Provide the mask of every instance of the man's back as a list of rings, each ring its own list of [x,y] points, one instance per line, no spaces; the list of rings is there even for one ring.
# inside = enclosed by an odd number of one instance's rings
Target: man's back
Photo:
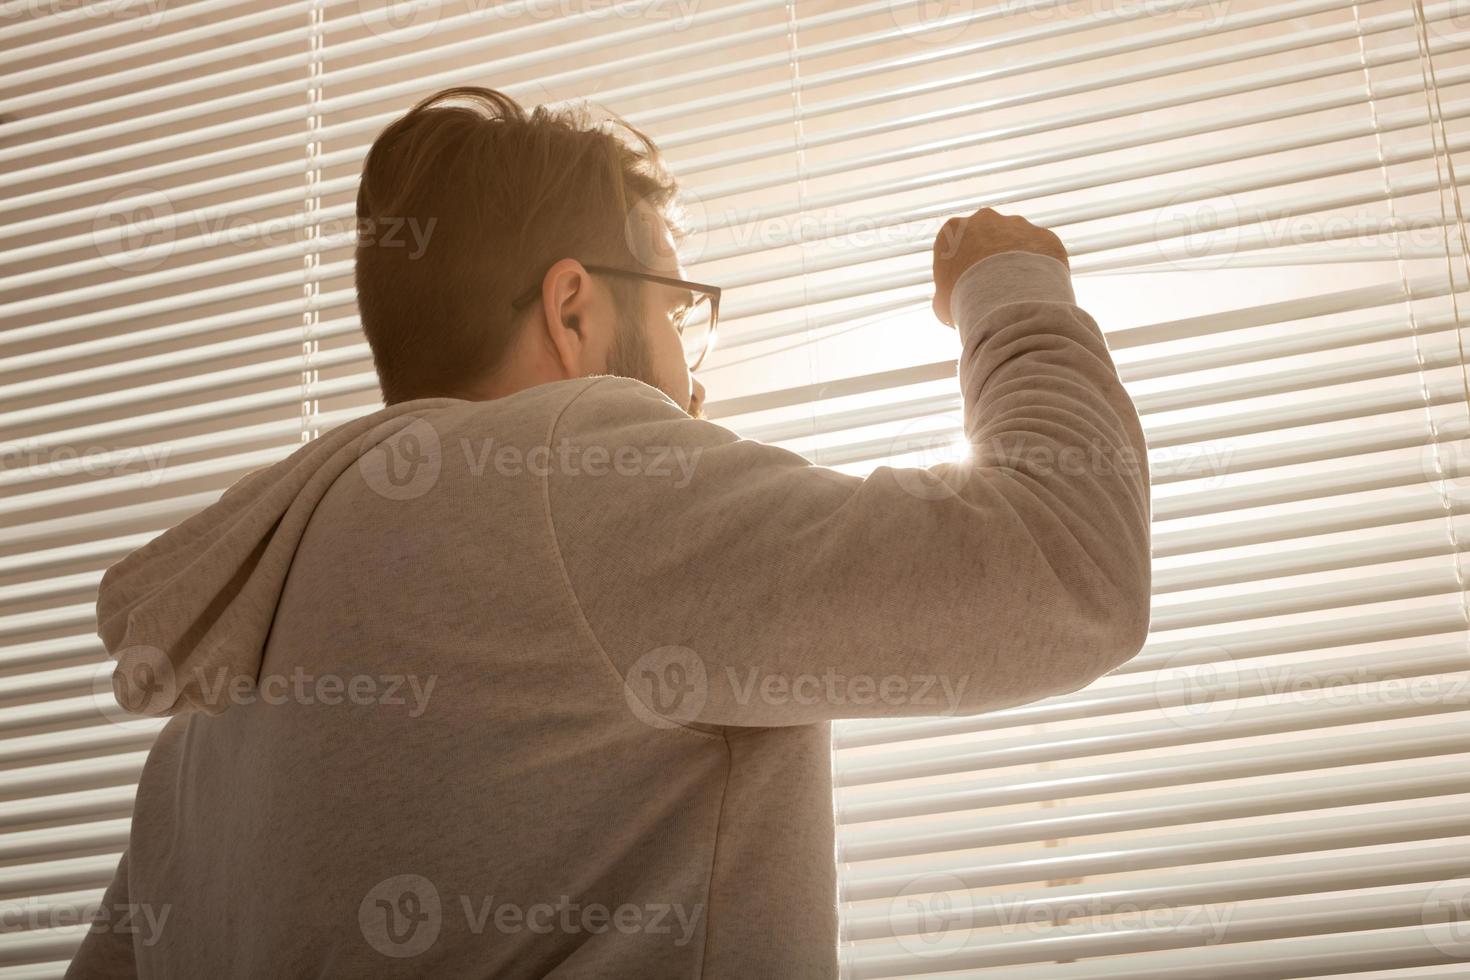
[[[1137,651],[1148,621],[1148,504],[1142,433],[1095,324],[1073,304],[1063,264],[1013,252],[979,263],[956,289],[971,460],[932,472],[881,470],[861,481],[689,417],[653,387],[608,375],[547,384],[486,403],[441,399],[403,403],[330,432],[283,463],[240,481],[219,504],[110,569],[99,604],[99,632],[118,657],[120,699],[153,714],[178,713],[151,754],[139,791],[130,847],[105,903],[169,909],[165,934],[150,946],[99,931],[88,938],[70,976],[161,976],[832,977],[837,973],[829,719],[980,712],[1076,689]]]
[[[523,450],[542,436],[556,409],[592,381],[547,385],[501,401],[428,410],[405,431],[437,441],[422,459],[399,446],[382,463],[347,468],[315,509],[292,561],[253,691],[206,670],[198,682],[223,713],[175,718],[151,756],[140,792],[130,853],[130,902],[168,908],[167,933],[191,938],[139,950],[139,974],[176,977],[451,976],[738,976],[770,931],[828,935],[836,928],[832,866],[801,858],[831,853],[830,785],[793,776],[827,767],[827,726],[748,731],[736,744],[680,726],[651,724],[630,710],[622,681],[586,636],[557,560],[536,463],[496,465],[495,449]],[[749,784],[733,793],[760,812],[740,818],[760,839],[726,836],[713,848],[734,775]],[[831,974],[836,952],[822,942],[803,949],[802,977]],[[706,950],[711,903],[743,911],[719,924],[725,948]],[[762,793],[759,780],[780,783],[778,792]]]

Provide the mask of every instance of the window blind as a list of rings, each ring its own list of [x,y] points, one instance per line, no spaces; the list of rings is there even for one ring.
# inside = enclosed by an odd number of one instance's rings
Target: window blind
[[[715,420],[851,473],[951,459],[961,441],[954,336],[928,315],[929,246],[941,220],[988,204],[1057,230],[1070,249],[1079,302],[1099,321],[1146,424],[1154,486],[1155,597],[1152,636],[1139,658],[1077,694],[977,717],[844,722],[833,725],[843,970],[850,978],[927,976],[1200,978],[1455,976],[1470,956],[1470,747],[1465,570],[1470,394],[1461,331],[1470,273],[1456,174],[1470,173],[1470,25],[1457,1],[1232,0],[928,2],[354,2],[10,3],[0,19],[0,447],[0,924],[0,978],[60,976],[125,845],[133,783],[157,725],[116,711],[91,607],[102,570],[248,473],[379,401],[351,290],[353,203],[362,157],[379,129],[417,99],[449,84],[488,84],[531,104],[590,96],[654,135],[685,187],[690,276],[726,286],[720,345],[703,371]]]
[[[283,402],[278,392],[302,386],[307,154],[304,136],[313,88],[310,6],[210,0],[196,4],[10,2],[0,4],[0,159],[0,554],[0,977],[59,977],[84,932],[126,842],[134,784],[159,722],[124,717],[111,699],[104,652],[95,636],[94,593],[105,567],[212,500],[235,478],[290,453],[303,438],[299,394]]]

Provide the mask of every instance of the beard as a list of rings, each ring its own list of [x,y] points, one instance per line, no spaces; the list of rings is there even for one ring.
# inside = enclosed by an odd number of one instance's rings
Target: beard
[[[668,389],[660,384],[646,337],[641,323],[633,317],[620,312],[614,341],[608,357],[607,373],[640,381],[667,393]],[[704,414],[702,406],[690,417],[703,418]]]
[[[612,348],[608,356],[607,370],[609,374],[635,379],[661,390],[649,346],[641,325],[637,320],[620,312]]]

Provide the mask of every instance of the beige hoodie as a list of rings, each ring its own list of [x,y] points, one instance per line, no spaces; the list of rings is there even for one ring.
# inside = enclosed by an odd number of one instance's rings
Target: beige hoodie
[[[924,471],[881,468],[866,480],[844,475],[685,414],[656,388],[609,375],[545,384],[489,403],[439,399],[403,403],[332,430],[280,463],[241,479],[220,501],[111,567],[98,598],[99,635],[120,662],[114,680],[120,702],[138,713],[170,715],[141,776],[129,847],[68,977],[250,978],[367,977],[831,978],[839,973],[829,720],[980,712],[1074,691],[1138,652],[1148,627],[1150,510],[1143,433],[1095,322],[1076,305],[1065,266],[1039,254],[1004,253],[969,269],[955,289],[969,460]]]

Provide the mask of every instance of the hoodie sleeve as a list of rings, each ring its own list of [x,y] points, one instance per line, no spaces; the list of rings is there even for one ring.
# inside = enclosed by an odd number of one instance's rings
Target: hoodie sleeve
[[[1146,448],[1138,418],[1096,322],[1076,304],[1065,265],[1049,257],[1011,251],[978,262],[958,280],[954,297],[969,458],[923,470],[880,467],[865,479],[843,474],[688,415],[657,389],[625,378],[600,378],[571,400],[551,428],[563,464],[547,468],[546,491],[554,548],[587,637],[615,672],[633,709],[657,722],[694,726],[779,726],[842,718],[980,713],[1074,691],[1138,653],[1148,632],[1150,595],[1150,510]]]

